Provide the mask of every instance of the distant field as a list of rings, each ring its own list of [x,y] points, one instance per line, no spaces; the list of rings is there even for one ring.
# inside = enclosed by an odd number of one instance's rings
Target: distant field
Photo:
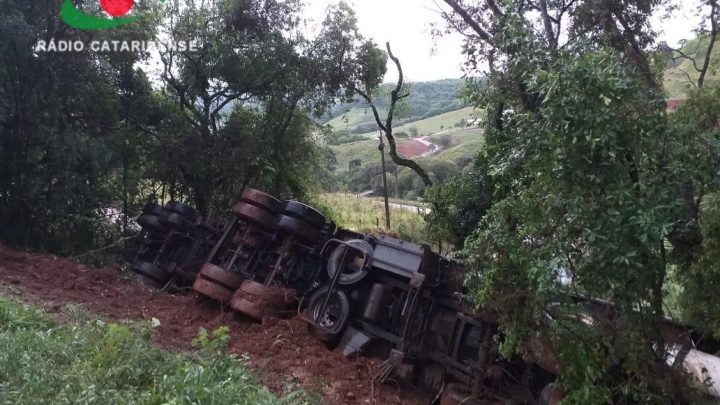
[[[482,129],[478,128],[459,128],[446,131],[428,137],[431,141],[436,142],[442,137],[447,135],[452,137],[452,142],[450,147],[427,159],[435,159],[455,161],[461,158],[472,158],[483,147]],[[336,156],[338,163],[338,171],[344,171],[348,170],[349,161],[353,159],[361,159],[364,166],[370,162],[376,162],[380,160],[380,153],[377,148],[378,144],[378,139],[370,139],[370,140],[334,146],[332,148]]]
[[[416,127],[420,135],[431,135],[442,131],[451,129],[463,119],[467,120],[475,117],[479,114],[472,106],[458,110],[449,112],[422,120],[413,122],[394,128],[393,133],[401,132],[410,133],[410,128]],[[372,137],[377,132],[371,132],[360,135],[367,137]]]
[[[691,60],[678,59],[678,62],[682,62],[679,66],[665,70],[664,83],[668,99],[683,99],[687,98],[687,92],[694,87],[693,83],[697,83],[700,74],[694,68]],[[687,42],[683,48],[684,53],[696,56],[696,62],[699,67],[702,63],[703,51],[697,52],[707,47],[708,39],[694,39]],[[717,73],[713,73],[712,64],[706,76],[706,85],[715,85],[720,84],[720,77]],[[715,61],[720,56],[720,44],[716,44],[711,55]]]
[[[483,129],[479,128],[466,128],[468,129],[454,130],[428,137],[435,142],[441,137],[447,134],[453,137],[453,142],[450,147],[438,153],[427,158],[428,159],[435,159],[456,162],[462,159],[468,160],[473,159],[484,146]]]
[[[333,146],[331,148],[335,154],[338,164],[338,171],[348,171],[349,160],[360,159],[365,164],[365,162],[378,161],[380,160],[380,153],[378,150],[378,139],[369,139],[369,140]]]
[[[326,124],[332,126],[334,130],[352,129],[357,126],[363,124],[375,123],[375,119],[371,109],[369,108],[353,108],[347,112],[328,121]],[[386,111],[380,110],[381,117],[385,117]]]
[[[354,194],[332,193],[323,195],[321,199],[333,211],[333,218],[339,226],[362,232],[372,232],[377,231],[378,227],[384,229],[385,220],[384,211],[384,204],[381,199],[358,197]],[[423,214],[419,213],[417,209],[403,209],[391,207],[391,226],[390,230],[402,238],[418,242],[426,242],[428,238],[425,231],[425,222]],[[417,206],[417,202],[393,199],[392,203]]]

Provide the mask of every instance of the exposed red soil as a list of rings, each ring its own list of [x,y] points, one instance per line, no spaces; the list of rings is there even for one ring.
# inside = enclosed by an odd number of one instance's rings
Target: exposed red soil
[[[666,110],[668,113],[676,111],[679,107],[683,105],[688,100],[682,99],[677,99],[675,100],[666,100]]]
[[[407,158],[411,158],[422,155],[428,152],[429,148],[426,144],[412,139],[407,141],[403,142],[397,145],[397,150],[400,155]]]
[[[395,384],[372,383],[372,376],[377,372],[379,360],[366,358],[346,359],[339,353],[331,351],[308,333],[305,323],[297,318],[286,320],[268,319],[262,324],[257,324],[220,308],[217,304],[200,302],[192,296],[166,294],[149,288],[134,279],[133,275],[122,271],[118,268],[93,269],[66,259],[44,254],[15,252],[0,245],[0,288],[52,309],[68,303],[79,304],[91,311],[112,320],[142,320],[159,319],[161,324],[155,331],[153,339],[156,344],[175,349],[190,350],[192,339],[197,336],[200,326],[209,330],[225,325],[230,326],[232,339],[229,348],[233,353],[249,355],[249,363],[263,382],[274,391],[280,393],[291,384],[299,384],[307,390],[320,394],[326,404],[413,404],[428,403],[428,398],[415,390]]]

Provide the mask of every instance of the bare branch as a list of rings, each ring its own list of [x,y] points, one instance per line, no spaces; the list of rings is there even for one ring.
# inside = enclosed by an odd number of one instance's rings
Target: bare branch
[[[389,58],[393,61],[398,71],[398,80],[395,88],[391,93],[391,101],[385,127],[383,131],[386,139],[390,148],[389,154],[393,162],[400,166],[408,167],[421,177],[426,186],[432,186],[432,182],[429,176],[425,170],[413,160],[400,157],[397,153],[397,145],[392,132],[392,127],[395,110],[397,106],[397,102],[403,98],[408,96],[409,92],[403,95],[401,93],[404,82],[404,74],[399,60],[392,52],[389,41],[386,45]]]
[[[701,72],[700,68],[697,64],[694,58],[688,55],[681,50],[681,48],[676,49],[672,48],[670,48],[673,52],[677,53],[680,56],[675,57],[671,57],[674,62],[678,60],[679,59],[685,59],[691,61],[695,70],[699,72]]]
[[[475,32],[483,41],[488,42],[491,40],[491,35],[476,22],[473,18],[457,1],[453,0],[444,0],[446,4],[448,4]]]
[[[709,41],[708,49],[707,49],[698,81],[698,87],[701,88],[704,86],[705,77],[710,64],[713,49],[718,36],[718,22],[717,17],[718,5],[717,0],[710,0],[710,4],[711,8],[710,15],[711,31]]]
[[[558,43],[557,42],[555,33],[553,29],[553,24],[552,17],[548,14],[547,0],[539,0],[540,10],[544,25],[545,32],[549,45],[553,48],[557,48]]]

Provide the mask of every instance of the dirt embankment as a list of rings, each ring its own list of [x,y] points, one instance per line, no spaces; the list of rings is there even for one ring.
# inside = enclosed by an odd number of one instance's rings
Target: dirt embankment
[[[299,385],[323,396],[323,404],[424,404],[429,398],[413,389],[395,384],[373,383],[373,376],[378,370],[378,360],[365,358],[350,360],[343,358],[341,354],[330,351],[307,332],[306,325],[300,319],[280,320],[271,319],[262,324],[257,324],[226,311],[212,303],[200,303],[193,296],[164,294],[153,290],[134,280],[131,274],[121,272],[119,268],[92,269],[69,260],[43,254],[18,253],[0,245],[0,289],[10,292],[52,310],[68,303],[79,304],[91,311],[113,320],[127,319],[136,320],[158,319],[162,323],[155,331],[153,339],[157,344],[175,349],[190,350],[192,339],[197,336],[200,326],[210,330],[223,325],[231,327],[230,349],[233,353],[249,355],[251,365],[266,385],[281,394],[286,388]]]

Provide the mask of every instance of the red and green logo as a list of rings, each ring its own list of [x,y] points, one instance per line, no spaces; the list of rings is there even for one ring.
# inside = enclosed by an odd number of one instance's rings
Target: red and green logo
[[[63,22],[74,28],[86,30],[96,30],[109,29],[125,25],[136,21],[138,17],[123,17],[130,12],[134,4],[134,0],[100,0],[100,5],[103,10],[108,16],[108,18],[101,17],[88,14],[75,7],[72,0],[64,0],[60,15]]]

